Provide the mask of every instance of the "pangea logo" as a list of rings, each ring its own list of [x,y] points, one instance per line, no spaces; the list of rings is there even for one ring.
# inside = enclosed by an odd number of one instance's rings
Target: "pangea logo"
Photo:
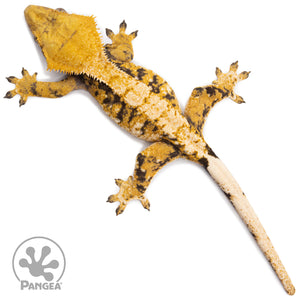
[[[13,270],[15,275],[20,282],[21,290],[60,290],[62,283],[60,281],[64,273],[66,265],[66,261],[65,256],[61,248],[57,243],[50,239],[45,237],[34,237],[26,240],[18,246],[13,256]]]

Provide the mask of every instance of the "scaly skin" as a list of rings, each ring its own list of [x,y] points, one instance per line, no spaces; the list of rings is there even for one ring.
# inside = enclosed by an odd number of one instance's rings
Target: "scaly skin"
[[[120,23],[120,30],[117,35],[107,28],[106,33],[113,42],[104,46],[96,29],[94,18],[70,14],[61,9],[57,10],[36,6],[29,6],[25,11],[26,20],[46,58],[50,69],[59,70],[67,74],[63,81],[55,82],[40,82],[36,80],[36,72],[32,77],[24,68],[22,72],[23,78],[19,79],[12,76],[6,79],[17,87],[13,90],[8,92],[5,97],[12,98],[17,94],[21,96],[20,105],[25,104],[29,96],[57,98],[65,95],[74,90],[84,89],[91,93],[109,116],[119,125],[137,137],[154,143],[138,154],[134,174],[125,181],[117,179],[116,183],[120,189],[118,193],[109,197],[107,202],[121,202],[115,213],[122,213],[131,199],[139,199],[144,207],[149,210],[150,204],[144,193],[155,174],[167,163],[181,157],[194,161],[202,165],[216,182],[231,202],[255,239],[277,274],[287,292],[291,295],[295,293],[295,289],[264,229],[238,184],[220,160],[206,143],[203,136],[203,127],[210,109],[218,102],[227,97],[238,103],[244,103],[243,99],[234,93],[234,88],[238,81],[246,79],[250,72],[237,73],[238,63],[231,64],[229,73],[222,73],[220,69],[216,70],[217,79],[211,85],[194,89],[183,114],[180,108],[174,92],[167,82],[153,72],[132,63],[133,55],[132,40],[137,36],[137,32],[126,35],[126,22]]]

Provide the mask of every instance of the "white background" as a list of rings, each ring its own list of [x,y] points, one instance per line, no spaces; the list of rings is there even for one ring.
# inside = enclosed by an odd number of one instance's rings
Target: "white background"
[[[1,232],[0,265],[0,299],[224,299],[287,299],[287,294],[245,227],[224,195],[200,167],[184,160],[178,160],[165,167],[154,179],[147,192],[151,205],[151,212],[145,211],[137,200],[130,203],[123,215],[115,217],[116,204],[106,204],[107,197],[118,191],[113,178],[126,179],[133,171],[136,154],[146,147],[145,143],[127,134],[106,117],[91,96],[80,90],[60,99],[30,98],[25,106],[18,108],[18,97],[0,100],[0,228]],[[23,16],[23,9],[29,4],[38,4],[54,8],[63,7],[69,12],[96,16],[98,25],[103,33],[106,26],[117,32],[119,23],[125,18],[129,32],[139,29],[138,37],[134,42],[135,62],[155,71],[171,84],[183,108],[194,87],[208,84],[215,79],[214,72],[216,65],[226,72],[231,63],[238,59],[240,63],[240,71],[252,70],[250,78],[239,84],[237,91],[247,102],[240,106],[227,99],[216,106],[208,119],[205,134],[207,141],[232,172],[240,184],[259,217],[292,278],[294,285],[300,289],[299,202],[299,151],[300,105],[299,84],[300,54],[299,37],[300,23],[298,1],[154,1],[37,1],[2,1],[0,12],[1,43],[0,96],[14,87],[4,79],[8,75],[20,76],[22,66],[32,73],[37,71],[39,80],[58,80],[62,75],[46,72],[46,64],[28,29]],[[11,260],[16,247],[27,238],[39,235],[49,237],[57,242],[65,252],[67,263],[61,291],[21,291],[12,270]],[[297,291],[293,299],[300,299]]]

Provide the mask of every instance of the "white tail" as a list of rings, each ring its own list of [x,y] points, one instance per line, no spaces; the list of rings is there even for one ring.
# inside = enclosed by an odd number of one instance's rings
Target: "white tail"
[[[280,259],[264,229],[258,218],[243,192],[238,184],[221,160],[214,156],[208,155],[206,168],[208,172],[227,196],[243,221],[247,226],[262,251],[276,273],[287,293],[291,295],[295,294],[295,288]]]

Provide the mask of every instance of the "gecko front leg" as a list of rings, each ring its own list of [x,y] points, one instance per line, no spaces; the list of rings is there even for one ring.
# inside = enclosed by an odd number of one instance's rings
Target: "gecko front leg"
[[[31,75],[23,67],[22,72],[23,78],[19,79],[13,76],[7,77],[7,80],[11,83],[15,84],[15,89],[7,92],[4,98],[11,98],[18,94],[20,95],[19,105],[21,106],[25,104],[29,96],[41,97],[52,98],[58,98],[66,95],[70,92],[74,90],[83,89],[87,89],[84,83],[79,76],[68,76],[64,79],[60,81],[54,82],[42,82],[36,80],[37,73]]]
[[[137,155],[136,163],[134,173],[134,175],[129,177],[126,182],[117,178],[116,183],[120,189],[118,193],[109,197],[107,201],[111,203],[119,201],[120,204],[116,211],[117,215],[121,214],[125,209],[129,201],[135,199],[140,200],[144,208],[149,210],[150,206],[148,199],[144,195],[146,190],[155,174],[164,166],[168,163],[181,156],[179,150],[172,145],[168,143],[162,142],[156,142],[151,145],[143,151]]]

